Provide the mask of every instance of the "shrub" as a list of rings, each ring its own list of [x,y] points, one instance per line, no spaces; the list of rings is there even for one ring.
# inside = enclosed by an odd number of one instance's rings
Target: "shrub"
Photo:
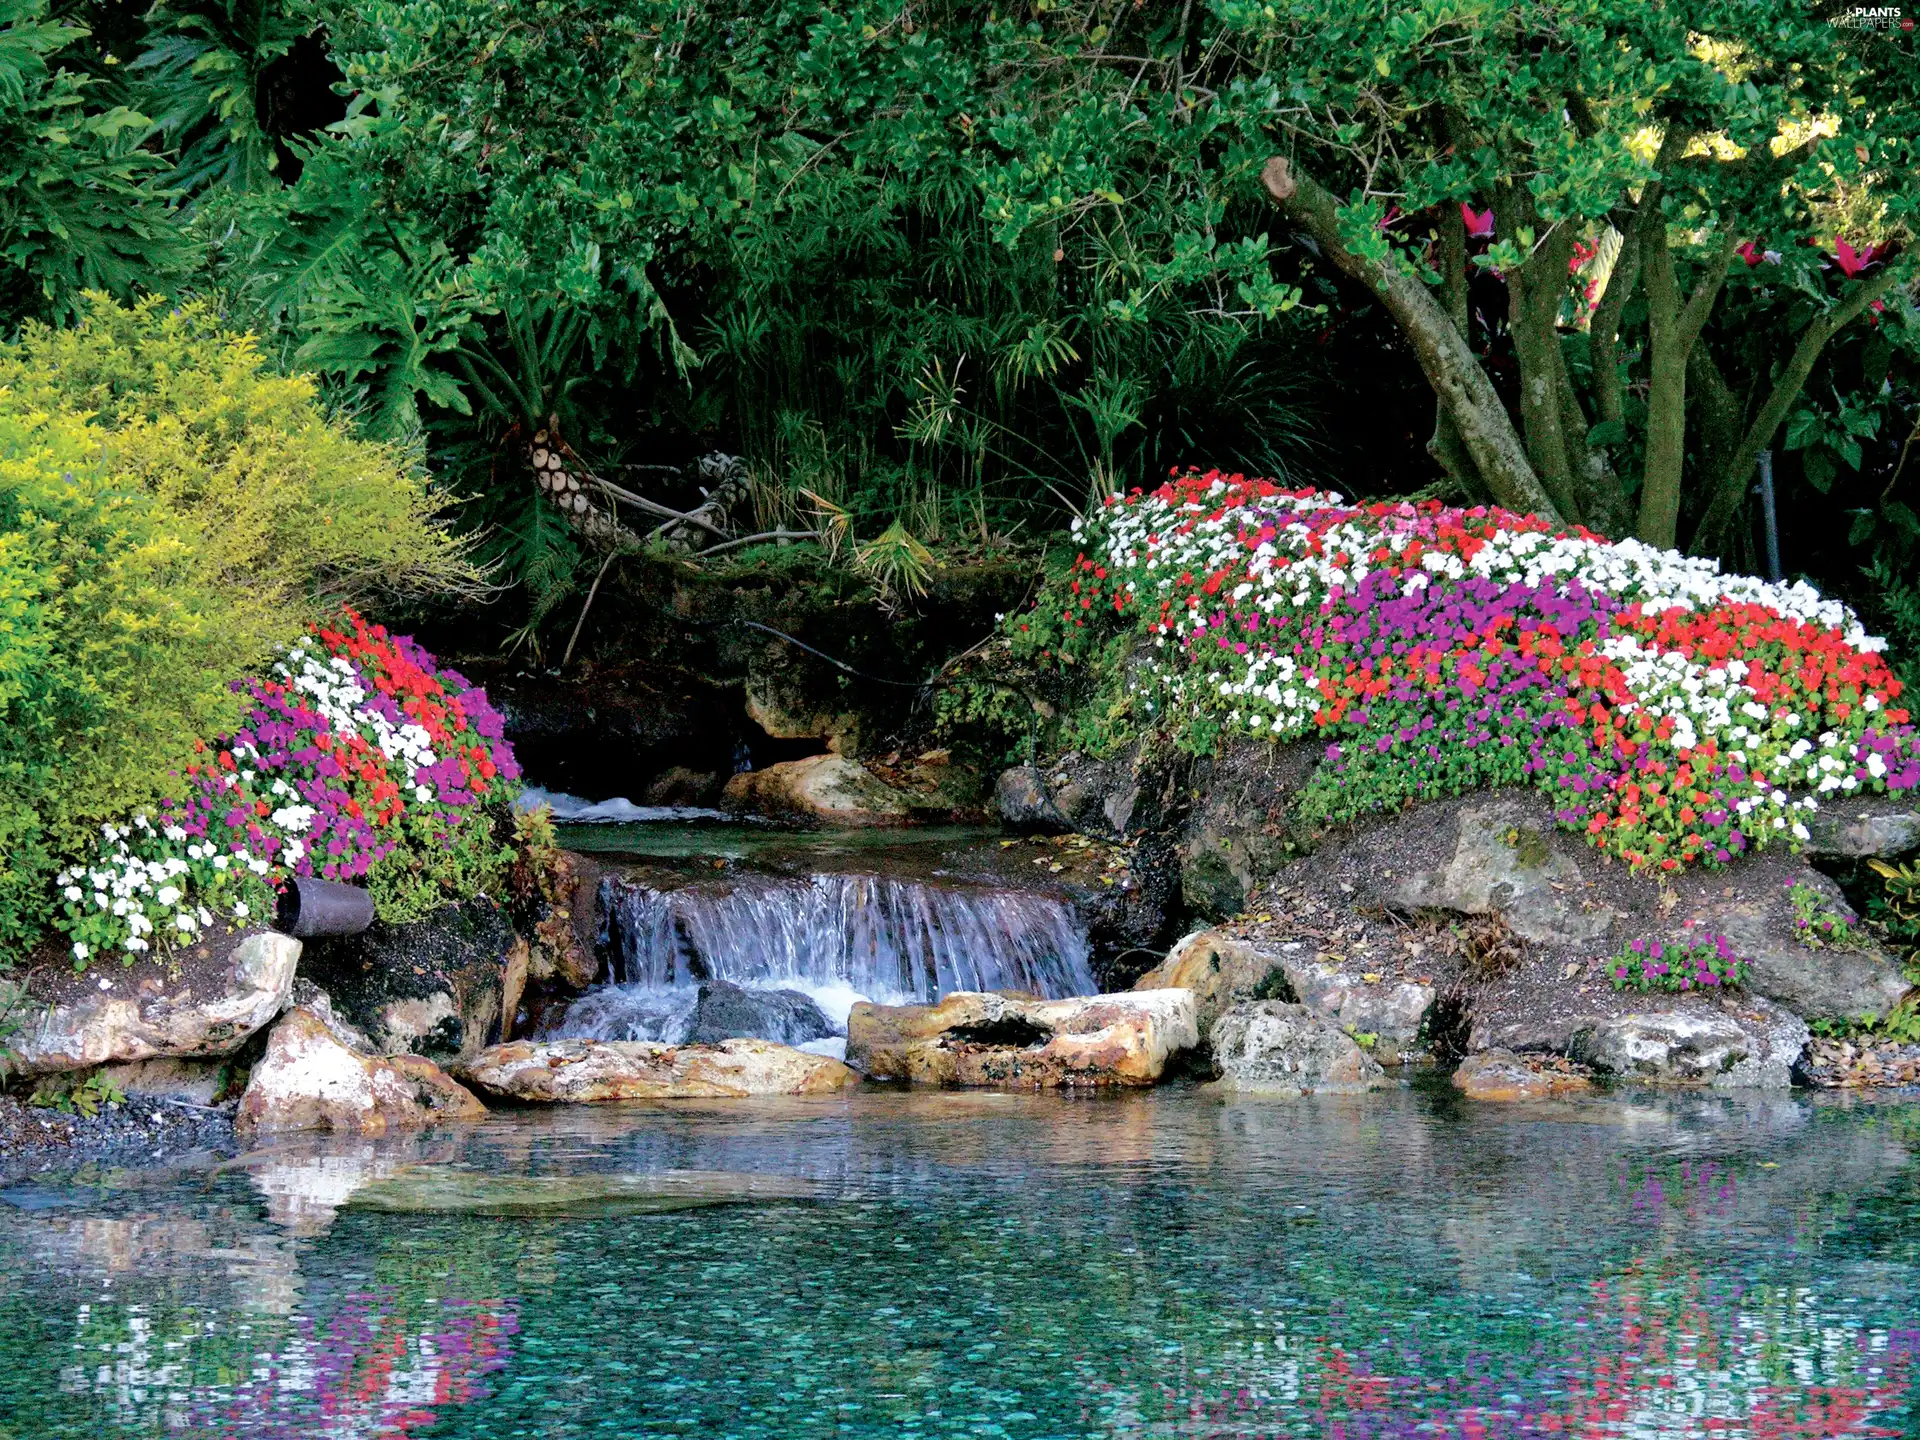
[[[1190,474],[1151,492],[1112,497],[1090,525],[1075,524],[1084,548],[1070,571],[1011,623],[1015,652],[1111,658],[1117,639],[1152,662],[1128,668],[1141,707],[1202,748],[1216,733],[1331,741],[1303,808],[1332,821],[1491,784],[1533,784],[1554,797],[1558,819],[1637,868],[1721,863],[1776,838],[1801,840],[1820,798],[1920,786],[1920,749],[1896,678],[1850,611],[1809,587],[1721,575],[1714,563],[1490,508],[1448,509],[1435,502],[1350,506],[1334,495],[1214,474]]]
[[[395,591],[447,592],[477,577],[435,518],[425,480],[393,449],[359,442],[320,412],[309,383],[268,373],[249,338],[222,332],[206,309],[149,301],[127,310],[95,296],[82,323],[70,332],[30,326],[17,345],[0,345],[0,948],[30,944],[48,923],[51,872],[98,840],[100,828],[182,796],[194,739],[232,730],[244,701],[226,682],[260,666],[336,601]]]
[[[233,732],[199,748],[201,757],[187,766],[188,794],[109,832],[92,861],[60,874],[64,929],[79,966],[110,950],[128,956],[196,935],[218,916],[245,922],[263,913],[270,886],[296,875],[347,881],[365,878],[382,919],[404,924],[499,883],[512,859],[510,803],[519,771],[486,695],[412,643],[347,611],[338,627],[318,625],[261,676],[232,687],[246,705]]]

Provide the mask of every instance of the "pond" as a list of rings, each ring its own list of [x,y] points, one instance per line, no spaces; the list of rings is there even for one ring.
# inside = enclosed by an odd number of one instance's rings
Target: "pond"
[[[1100,1098],[869,1090],[823,1102],[736,1102],[498,1115],[472,1128],[382,1142],[310,1141],[257,1151],[225,1166],[42,1179],[0,1192],[0,1432],[16,1439],[182,1435],[230,1437],[1143,1437],[1894,1436],[1920,1434],[1913,1380],[1920,1339],[1920,1106],[1768,1097],[1618,1095],[1543,1109],[1468,1107],[1438,1086],[1421,1085],[1370,1097],[1281,1102],[1227,1100],[1191,1086]]]

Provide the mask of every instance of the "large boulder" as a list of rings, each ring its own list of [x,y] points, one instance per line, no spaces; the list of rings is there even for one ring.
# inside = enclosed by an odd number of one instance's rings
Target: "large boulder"
[[[490,1048],[456,1070],[464,1081],[490,1093],[522,1102],[561,1103],[832,1094],[858,1083],[858,1075],[839,1061],[759,1039],[731,1039],[712,1046],[574,1039],[543,1043],[515,1042]]]
[[[1389,980],[1379,974],[1364,972],[1357,974],[1310,959],[1303,953],[1282,963],[1295,999],[1349,1034],[1370,1038],[1372,1058],[1383,1064],[1398,1064],[1410,1059],[1419,1049],[1426,1020],[1439,994],[1431,983]]]
[[[1306,1006],[1277,1001],[1255,1001],[1231,1007],[1213,1026],[1210,1036],[1214,1064],[1226,1089],[1248,1093],[1298,1095],[1322,1093],[1359,1093],[1386,1085],[1384,1072],[1347,1033]]]
[[[6,1041],[7,1059],[14,1074],[32,1076],[160,1057],[210,1057],[230,1054],[286,1007],[302,950],[301,942],[270,930],[215,934],[158,958],[150,954],[129,967],[105,962],[77,975],[64,965],[38,967],[28,981],[20,1029]]]
[[[891,826],[909,823],[913,809],[908,797],[893,789],[853,760],[837,754],[825,754],[775,764],[733,776],[724,789],[725,802],[737,808],[767,814],[800,817],[842,826]]]
[[[690,1044],[711,1044],[734,1038],[755,1038],[793,1047],[832,1037],[837,1033],[817,1004],[808,995],[792,990],[747,989],[728,982],[715,980],[701,984],[684,1041]]]
[[[1199,1043],[1192,993],[1183,989],[1164,989],[1046,1001],[982,992],[955,992],[934,1005],[891,1007],[856,1003],[848,1022],[848,1059],[872,1078],[928,1083],[1026,1088],[1145,1086],[1162,1079],[1173,1056]]]
[[[1810,834],[1802,852],[1816,856],[1857,859],[1895,856],[1920,848],[1920,805],[1890,796],[1874,796],[1821,804],[1820,808],[1804,819]]]
[[[254,1064],[234,1122],[242,1134],[321,1129],[375,1135],[445,1120],[478,1118],[487,1112],[475,1096],[426,1059],[409,1054],[390,1058],[364,1053],[330,1025],[326,1013],[301,1006],[289,1011],[271,1031],[263,1057]]]
[[[1579,864],[1566,852],[1566,837],[1554,833],[1531,797],[1495,796],[1454,810],[1452,842],[1440,864],[1377,881],[1375,891],[1388,905],[1407,910],[1434,908],[1469,914],[1501,913],[1521,939],[1548,945],[1578,944],[1603,938],[1613,926],[1616,912],[1595,900],[1581,898],[1585,888]]]
[[[1196,1024],[1201,1034],[1206,1034],[1223,1011],[1246,999],[1287,998],[1292,992],[1280,956],[1218,930],[1203,930],[1187,935],[1171,948],[1164,960],[1137,980],[1133,990],[1189,989],[1194,998]]]
[[[1001,773],[996,781],[993,800],[995,809],[1008,826],[1023,832],[1057,833],[1070,829],[1070,824],[1054,805],[1043,773],[1035,766],[1023,765],[1009,768]]]
[[[1417,1050],[1426,1018],[1437,997],[1436,987],[1426,983],[1387,980],[1379,974],[1354,974],[1314,959],[1309,945],[1295,941],[1264,947],[1216,929],[1189,934],[1169,951],[1167,958],[1136,983],[1135,989],[1178,987],[1194,991],[1198,1024],[1204,1035],[1223,1011],[1248,1000],[1281,1000],[1302,1003],[1347,1033],[1370,1037],[1373,1058],[1382,1063],[1401,1063]]]
[[[1567,1048],[1573,1058],[1600,1071],[1636,1080],[1732,1088],[1786,1088],[1808,1042],[1808,1027],[1794,1015],[1753,996],[1716,1008],[1704,1005],[1599,1018],[1575,1026]]]
[[[528,977],[529,950],[498,906],[485,897],[447,906],[420,922],[397,926],[378,921],[363,934],[313,941],[300,970],[328,993],[339,1016],[364,1034],[372,1049],[386,1055],[413,1054],[444,1062],[470,1058],[501,1037]]]
[[[1808,946],[1793,927],[1788,896],[1784,887],[1771,893],[1739,895],[1707,913],[1703,924],[1727,936],[1735,952],[1749,963],[1748,989],[1808,1017],[1846,1020],[1876,1019],[1893,1009],[1911,988],[1900,968],[1878,946],[1863,937],[1855,947]],[[1848,907],[1836,884],[1808,868],[1797,877],[1798,885],[1824,895],[1833,909],[1844,914]]]
[[[1451,1083],[1468,1099],[1492,1102],[1509,1102],[1560,1098],[1592,1092],[1592,1082],[1582,1074],[1543,1061],[1539,1056],[1525,1057],[1506,1050],[1493,1050],[1466,1057],[1452,1074]]]

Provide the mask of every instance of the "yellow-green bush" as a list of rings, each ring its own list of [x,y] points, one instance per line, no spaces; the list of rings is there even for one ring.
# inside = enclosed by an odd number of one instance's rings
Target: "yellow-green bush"
[[[128,310],[95,298],[79,327],[61,332],[31,326],[18,344],[0,347],[0,947],[16,952],[39,933],[51,908],[50,873],[90,842],[103,820],[119,820],[174,791],[195,738],[229,729],[238,708],[228,682],[256,667],[312,617],[343,600],[363,602],[383,591],[444,592],[473,584],[477,577],[440,521],[426,479],[397,450],[360,441],[319,409],[311,383],[270,373],[249,338],[222,331],[207,310],[149,301]]]

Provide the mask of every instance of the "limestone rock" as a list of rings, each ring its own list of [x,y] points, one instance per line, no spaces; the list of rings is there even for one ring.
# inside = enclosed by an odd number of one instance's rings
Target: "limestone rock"
[[[1373,1058],[1384,1063],[1399,1063],[1417,1050],[1422,1028],[1439,992],[1433,985],[1408,981],[1369,983],[1364,975],[1352,975],[1303,956],[1285,959],[1284,970],[1296,1000],[1350,1034],[1374,1036]]]
[[[709,981],[701,985],[684,1042],[691,1044],[710,1044],[734,1038],[756,1038],[784,1045],[797,1046],[832,1037],[837,1032],[812,999],[799,991],[747,989],[725,981]]]
[[[1191,933],[1175,944],[1162,962],[1139,979],[1132,988],[1137,991],[1184,988],[1194,995],[1196,1022],[1200,1033],[1205,1035],[1222,1012],[1241,1001],[1262,997],[1258,991],[1285,991],[1290,987],[1280,957],[1214,929]],[[1288,949],[1305,949],[1295,944]]]
[[[859,1082],[857,1074],[836,1060],[759,1039],[731,1039],[712,1046],[572,1039],[543,1043],[517,1042],[492,1047],[456,1070],[463,1080],[489,1092],[529,1103],[593,1103],[605,1101],[832,1094]]]
[[[1573,1058],[1613,1075],[1668,1083],[1709,1084],[1719,1088],[1784,1088],[1809,1039],[1805,1023],[1758,997],[1728,998],[1721,1008],[1679,1008],[1593,1020],[1574,1029],[1568,1047]]]
[[[160,1057],[209,1057],[229,1054],[282,1011],[288,1001],[302,942],[271,931],[257,930],[221,937],[177,953],[172,968],[146,959],[133,970],[105,963],[78,976],[56,972],[51,993],[43,996],[30,988],[20,1029],[6,1041],[14,1074],[32,1076]]]
[[[373,1050],[386,1055],[413,1054],[444,1062],[471,1057],[500,1036],[507,1000],[517,1004],[529,970],[528,948],[496,904],[483,896],[443,908],[419,923],[393,926],[379,921],[361,935],[316,940],[311,945],[300,969],[329,993],[336,1014],[362,1032]]]
[[[486,1113],[482,1103],[430,1061],[411,1054],[390,1058],[364,1054],[343,1042],[323,1017],[302,1006],[289,1011],[271,1031],[264,1056],[254,1065],[236,1117],[236,1126],[243,1134],[320,1128],[369,1135],[451,1119],[478,1118]]]
[[[1198,1043],[1193,994],[1185,989],[1161,989],[1043,1001],[990,993],[956,992],[929,1006],[886,1007],[863,1002],[854,1006],[848,1025],[848,1060],[874,1078],[929,1083],[1037,1088],[1149,1085],[1162,1078],[1173,1055]]]
[[[1896,1006],[1911,987],[1899,968],[1877,946],[1865,941],[1859,949],[1807,946],[1791,927],[1788,898],[1782,893],[1736,899],[1711,912],[1705,924],[1727,936],[1737,954],[1749,962],[1748,989],[1808,1017],[1839,1019],[1877,1018]],[[1828,893],[1837,909],[1846,909],[1844,899],[1831,881],[1808,869],[1800,881]]]
[[[907,799],[852,760],[834,753],[779,763],[733,776],[725,786],[724,799],[733,806],[769,814],[809,817],[831,824],[850,826],[900,825],[910,820],[911,807]]]
[[[1378,890],[1385,902],[1405,909],[1438,908],[1473,914],[1501,912],[1519,937],[1541,944],[1574,944],[1600,939],[1613,926],[1614,912],[1603,907],[1583,908],[1577,898],[1584,886],[1578,864],[1553,843],[1557,837],[1541,823],[1536,807],[1514,798],[1497,798],[1463,807],[1456,813],[1457,835],[1451,854],[1441,865],[1383,883]]]
[[[1803,854],[1861,859],[1890,857],[1920,848],[1920,806],[1887,795],[1830,803],[1823,801],[1819,810],[1804,819],[1811,836],[1803,847]]]
[[[1386,1083],[1382,1070],[1349,1035],[1306,1006],[1276,1001],[1258,1001],[1235,1006],[1222,1015],[1210,1033],[1214,1062],[1226,1087],[1240,1092],[1276,1094],[1355,1093],[1380,1088]]]
[[[1557,1098],[1590,1092],[1593,1087],[1590,1080],[1579,1074],[1528,1061],[1510,1051],[1493,1050],[1466,1057],[1452,1075],[1452,1084],[1469,1099],[1494,1102],[1508,1102]]]
[[[819,705],[819,694],[794,681],[794,673],[777,665],[764,668],[750,664],[745,685],[745,704],[748,717],[772,738],[789,740],[804,739],[824,739],[833,753],[842,753],[856,749],[860,732],[859,716],[850,712],[837,712]]]

